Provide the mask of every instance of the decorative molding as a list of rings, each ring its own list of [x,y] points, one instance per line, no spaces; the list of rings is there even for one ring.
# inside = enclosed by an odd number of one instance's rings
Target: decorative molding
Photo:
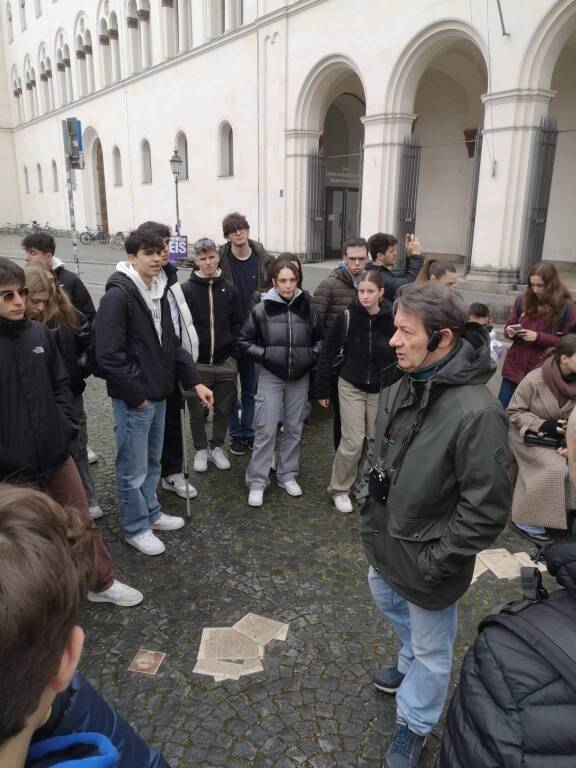
[[[102,45],[109,45],[109,36],[105,34],[100,34],[98,40],[99,38],[99,44]]]
[[[118,30],[116,29],[109,29],[108,31],[108,35],[111,41],[112,40],[118,40],[119,38]]]
[[[161,6],[164,7],[169,8],[173,8],[174,6],[174,0],[161,0]]]
[[[144,9],[140,9],[137,13],[138,18],[140,21],[147,22],[149,21],[150,13],[149,11]]]
[[[483,94],[481,97],[482,102],[487,105],[524,102],[540,102],[547,103],[556,95],[557,91],[542,89],[510,89],[507,90]]]
[[[64,66],[66,67],[70,67],[70,59],[68,58],[64,58],[63,61]]]
[[[58,62],[56,66],[57,71],[63,72],[65,71],[65,67],[64,63]]]
[[[76,53],[76,58],[79,60],[85,60],[86,58],[86,54],[84,50],[77,50]]]
[[[412,123],[417,118],[417,114],[405,113],[378,113],[380,114],[368,115],[359,118],[365,127],[368,127],[378,125],[385,125],[397,123]]]
[[[93,51],[92,45],[91,44],[88,44],[84,45],[84,51],[86,55],[92,55]]]
[[[128,16],[126,22],[127,20],[127,28],[130,29],[138,29],[139,25],[138,17],[134,17]]]

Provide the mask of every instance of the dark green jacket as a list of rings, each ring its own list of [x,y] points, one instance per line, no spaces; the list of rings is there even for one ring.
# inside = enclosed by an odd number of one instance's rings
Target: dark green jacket
[[[505,524],[510,509],[511,487],[507,469],[509,456],[506,413],[485,385],[494,370],[484,332],[467,327],[464,337],[427,382],[417,381],[406,373],[399,382],[381,392],[376,425],[376,438],[369,451],[367,468],[382,460],[382,467],[390,468],[423,408],[423,420],[392,480],[387,502],[382,504],[369,497],[363,509],[361,527],[363,542],[368,560],[397,593],[422,608],[442,609],[460,598],[466,591],[471,581],[476,554],[491,545]],[[358,497],[368,497],[368,487],[363,487]]]

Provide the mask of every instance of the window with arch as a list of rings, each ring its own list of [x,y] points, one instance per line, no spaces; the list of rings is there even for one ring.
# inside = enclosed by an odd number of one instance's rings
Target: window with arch
[[[144,184],[152,183],[152,174],[151,151],[148,140],[144,139],[141,144],[141,177]]]
[[[25,31],[27,27],[26,20],[26,0],[18,0],[19,4],[20,27],[21,31]]]
[[[188,180],[189,176],[188,165],[188,154],[187,139],[184,132],[180,131],[176,137],[176,149],[182,161],[181,171],[180,172],[179,181],[183,181]]]
[[[40,163],[37,163],[37,168],[36,166],[37,174],[38,192],[41,193],[45,190],[43,190],[43,186],[42,169]]]
[[[42,15],[43,7],[42,9],[42,4],[41,0],[35,0],[35,12],[36,18],[37,18]]]
[[[12,8],[9,2],[6,7],[7,28],[8,40],[9,44],[13,42],[14,36],[13,23]]]
[[[28,104],[28,110],[29,120],[38,117],[39,112],[38,107],[38,103],[35,72],[31,64],[30,58],[27,56],[24,66],[24,75]]]
[[[25,193],[28,194],[30,193],[29,181],[28,170],[26,166],[25,165],[23,171],[24,177],[24,181]]]
[[[101,77],[103,85],[106,86],[118,82],[121,78],[121,62],[119,38],[118,23],[116,12],[110,9],[110,3],[106,2],[103,6],[103,12],[99,20],[99,39],[101,66]]]
[[[41,44],[39,55],[39,71],[41,98],[43,112],[49,112],[55,108],[54,87],[52,70],[50,58],[48,57],[45,44]]]
[[[140,44],[142,68],[147,68],[151,66],[152,62],[152,58],[150,18],[150,9],[149,0],[139,0],[138,14]]]
[[[54,192],[58,192],[59,190],[58,173],[56,161],[53,159],[51,163],[52,176],[53,190]]]
[[[234,176],[234,143],[233,130],[231,126],[228,122],[224,122],[220,127],[219,132],[219,149],[218,156],[219,160],[218,175],[222,177]]]
[[[176,56],[178,52],[178,12],[174,5],[174,2],[161,2],[162,51],[162,58],[165,59]]]
[[[14,65],[11,75],[13,94],[16,104],[16,111],[18,124],[24,122],[24,113],[23,96],[21,80],[19,78],[17,69]]]
[[[122,178],[122,173],[121,154],[119,149],[116,145],[113,149],[113,186],[122,186],[123,183]],[[151,171],[150,173],[150,182],[151,180]]]
[[[177,20],[178,36],[178,51],[183,52],[192,48],[193,39],[192,32],[192,0],[178,0],[177,5],[177,12],[178,16]]]
[[[242,0],[213,0],[208,6],[208,27],[211,37],[215,37],[234,30],[243,24],[243,4]]]
[[[79,93],[80,97],[95,92],[94,60],[93,55],[91,34],[88,28],[87,21],[85,15],[81,15],[77,21],[74,34],[75,46],[76,76]]]
[[[64,34],[61,30],[57,35],[56,40],[56,65],[60,105],[63,106],[73,101],[73,87],[71,66],[70,53],[69,47],[64,38]]]
[[[127,27],[128,53],[129,68],[131,73],[138,73],[142,68],[142,55],[140,33],[140,22],[138,14],[138,9],[136,0],[129,0],[128,4],[126,21]]]

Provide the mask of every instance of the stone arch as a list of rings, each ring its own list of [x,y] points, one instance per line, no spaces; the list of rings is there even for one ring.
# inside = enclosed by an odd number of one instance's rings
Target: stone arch
[[[103,160],[104,154],[99,135],[93,126],[89,126],[85,129],[83,139],[86,168],[84,174],[84,186],[86,222],[89,226],[101,225],[104,230],[108,231],[108,214],[105,178]]]
[[[559,0],[542,18],[535,26],[535,31],[529,41],[520,71],[520,78],[519,87],[524,88],[530,88],[549,89],[558,57],[562,49],[576,28],[576,7],[571,0]]]

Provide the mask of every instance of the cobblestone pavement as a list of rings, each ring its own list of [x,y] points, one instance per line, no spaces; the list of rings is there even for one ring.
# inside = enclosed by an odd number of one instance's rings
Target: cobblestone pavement
[[[118,576],[145,593],[144,604],[129,610],[106,605],[88,605],[83,622],[87,636],[81,670],[153,746],[161,750],[174,768],[194,766],[327,768],[331,766],[380,766],[394,725],[394,698],[374,691],[370,677],[378,665],[394,663],[398,645],[390,626],[374,611],[366,581],[366,565],[358,535],[358,515],[343,516],[334,509],[325,493],[332,455],[330,422],[304,427],[301,481],[305,495],[294,500],[272,483],[261,509],[248,508],[243,477],[247,457],[232,457],[232,470],[223,473],[211,466],[206,474],[193,476],[199,493],[193,503],[193,520],[181,531],[161,535],[167,546],[167,554],[150,559],[129,548],[121,538],[115,504],[114,441],[110,404],[102,381],[90,380],[86,395],[91,446],[101,455],[93,469],[101,504],[108,514],[99,523],[114,558]],[[250,611],[291,624],[287,643],[272,642],[265,652],[264,673],[220,683],[192,674],[204,626],[230,626]],[[498,580],[488,571],[472,586],[460,605],[460,623],[455,653],[454,680],[481,618],[494,606],[519,596],[519,580]],[[155,677],[130,672],[126,669],[140,647],[169,654]],[[527,550],[527,543],[508,528],[496,543],[514,552]],[[438,751],[441,724],[428,742],[422,766],[431,768]],[[186,502],[161,490],[160,497],[166,512],[183,514]]]

